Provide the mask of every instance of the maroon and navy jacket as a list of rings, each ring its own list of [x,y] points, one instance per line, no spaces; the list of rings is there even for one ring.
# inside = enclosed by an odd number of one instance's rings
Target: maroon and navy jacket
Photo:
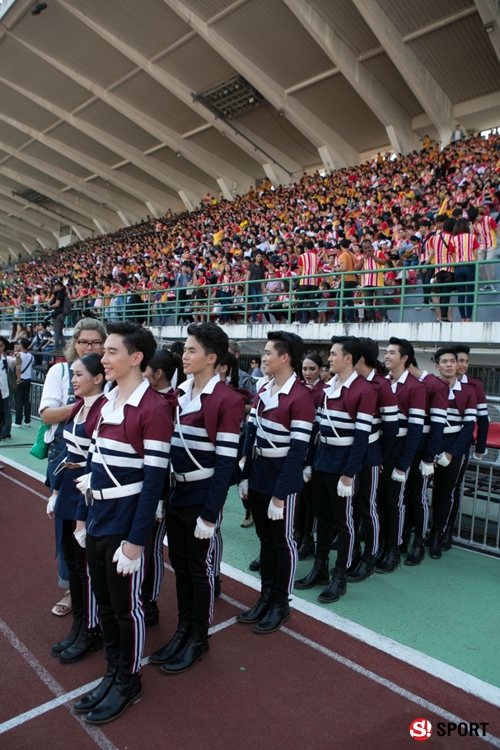
[[[203,505],[200,515],[205,521],[213,523],[217,521],[226,498],[234,469],[237,463],[240,431],[245,412],[245,396],[221,381],[220,376],[216,373],[194,399],[190,397],[195,380],[189,379],[180,385],[176,392],[180,426],[175,416],[171,452],[171,466],[173,474],[184,475],[189,480],[189,474],[200,469],[189,454],[205,469],[213,471],[211,476],[194,481],[176,481],[170,492],[169,503],[173,506]]]
[[[442,452],[446,452],[455,457],[460,457],[468,453],[473,437],[473,433],[477,415],[477,401],[475,388],[456,379],[452,387],[448,389],[448,402],[445,428],[443,433]]]
[[[369,445],[363,461],[363,467],[369,467],[378,466],[389,456],[399,429],[398,404],[395,396],[392,391],[389,381],[373,369],[365,380],[377,384],[377,402],[372,425],[372,435],[379,433],[379,440],[373,440]]]
[[[436,456],[441,452],[441,448],[446,420],[446,416],[448,404],[448,394],[449,388],[440,378],[424,371],[419,378],[419,382],[423,383],[426,389],[426,413],[423,433],[420,445],[419,452],[423,461],[430,464],[434,462]]]
[[[339,386],[337,375],[332,379],[325,390],[322,404],[318,409],[316,418],[319,430],[319,438],[314,457],[314,468],[318,471],[344,475],[352,478],[361,470],[366,452],[370,443],[378,442],[380,430],[372,431],[375,413],[377,409],[378,393],[378,383],[371,383],[354,371],[346,382]]]
[[[398,403],[398,432],[388,457],[396,460],[396,469],[403,472],[408,470],[419,447],[423,432],[426,412],[426,402],[427,398],[425,386],[409,373],[406,369],[397,381],[389,381],[393,392]]]
[[[293,373],[278,393],[272,394],[274,379],[262,387],[256,397],[249,416],[243,451],[243,455],[246,459],[242,479],[249,478],[249,487],[257,492],[284,500],[290,495],[298,493],[302,490],[304,461],[309,448],[315,415],[314,398],[312,391]]]
[[[461,378],[461,382],[470,386],[475,389],[477,404],[477,431],[475,452],[478,454],[484,454],[486,448],[489,425],[489,418],[486,397],[481,379],[473,378],[465,374]]]
[[[171,410],[164,398],[151,387],[144,379],[131,395],[123,407],[115,410],[114,405],[119,389],[115,388],[99,400],[100,412],[92,435],[86,470],[91,476],[91,487],[94,492],[113,490],[116,486],[105,467],[104,463],[120,486],[143,484],[136,493],[109,499],[102,499],[94,495],[94,501],[86,507],[83,496],[79,503],[76,520],[86,520],[87,533],[94,536],[120,535],[130,543],[144,546],[154,524],[155,511],[163,489],[168,468],[170,447],[173,429]]]

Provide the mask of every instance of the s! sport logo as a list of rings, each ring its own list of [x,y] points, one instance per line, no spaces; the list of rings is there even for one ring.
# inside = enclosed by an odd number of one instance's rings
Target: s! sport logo
[[[418,741],[424,741],[430,738],[432,734],[432,725],[427,719],[423,718],[417,718],[411,722],[409,729],[410,734],[412,738]]]

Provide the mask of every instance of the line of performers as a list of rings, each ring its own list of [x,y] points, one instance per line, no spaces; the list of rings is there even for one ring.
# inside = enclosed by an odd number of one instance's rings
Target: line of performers
[[[56,471],[58,486],[47,510],[61,521],[58,545],[68,565],[74,618],[69,635],[51,648],[61,664],[77,663],[91,651],[106,650],[107,670],[99,684],[73,706],[92,725],[114,720],[143,696],[140,669],[144,653],[145,625],[158,623],[157,601],[163,575],[163,540],[166,530],[170,560],[175,574],[178,614],[177,628],[166,645],[148,657],[167,676],[184,673],[206,656],[222,553],[221,519],[229,487],[236,484],[246,509],[250,507],[260,543],[261,594],[254,607],[235,618],[258,634],[275,633],[290,617],[289,597],[293,588],[322,587],[318,600],[332,603],[346,593],[347,582],[360,582],[377,573],[390,573],[398,569],[405,528],[414,538],[405,565],[419,565],[424,558],[424,538],[429,528],[428,481],[434,477],[430,556],[437,559],[450,544],[476,421],[478,426],[475,451],[479,458],[485,451],[488,422],[485,398],[480,382],[467,377],[468,349],[443,347],[435,353],[436,375],[418,370],[412,345],[404,339],[390,338],[385,357],[386,371],[378,359],[378,344],[369,338],[333,337],[329,360],[331,379],[323,383],[319,377],[321,361],[312,352],[305,356],[302,338],[284,331],[269,331],[263,357],[265,376],[255,397],[238,386],[238,366],[224,331],[212,322],[189,326],[182,357],[167,349],[157,350],[152,333],[129,321],[109,324],[103,355],[88,353],[72,364],[72,382],[77,399],[64,430],[66,446]],[[314,563],[307,577],[295,581],[299,541],[302,556],[314,550]],[[336,564],[329,572],[329,556],[336,535]],[[300,376],[302,366],[307,375],[305,383]],[[311,534],[317,528],[316,545]]]

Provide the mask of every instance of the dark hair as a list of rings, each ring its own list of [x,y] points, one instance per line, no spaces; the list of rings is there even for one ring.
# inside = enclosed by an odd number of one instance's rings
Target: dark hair
[[[317,366],[321,368],[321,367],[324,363],[322,358],[318,353],[316,350],[307,351],[303,358],[302,363],[305,359],[309,359],[314,362]]]
[[[468,345],[462,344],[458,344],[453,347],[457,355],[460,353],[465,353],[468,357],[470,353],[470,348]]]
[[[11,347],[11,343],[10,342],[6,337],[2,336],[0,336],[0,343],[1,341],[4,345],[6,351]]]
[[[172,353],[177,354],[182,358],[182,357],[184,350],[184,346],[183,342],[178,341],[174,341],[168,348]]]
[[[91,352],[79,358],[79,360],[92,377],[96,377],[99,375],[103,375],[103,386],[105,382],[104,378],[105,376],[104,368],[101,361],[102,355],[98,354],[94,352]]]
[[[156,351],[149,361],[149,366],[154,373],[158,370],[162,370],[166,379],[171,382],[176,371],[178,372],[177,383],[178,384],[182,383],[185,379],[182,364],[182,358],[178,353],[174,352],[166,347],[162,347],[161,349],[157,349]]]
[[[386,369],[379,359],[379,343],[368,337],[359,337],[358,340],[361,346],[361,355],[364,359],[365,363],[367,366],[375,369],[378,374],[386,374]]]
[[[446,354],[451,354],[457,358],[457,352],[456,348],[450,346],[448,347],[442,347],[438,349],[435,353],[434,358],[435,363],[439,365],[440,358]]]
[[[357,337],[351,336],[332,336],[331,341],[332,345],[338,344],[341,345],[344,355],[350,354],[352,357],[352,362],[354,366],[357,363],[362,355],[361,345]]]
[[[144,356],[140,364],[141,371],[144,372],[156,350],[157,345],[152,333],[147,329],[134,322],[126,320],[107,324],[107,335],[115,334],[121,336],[125,347],[129,355],[131,355],[136,352],[142,352]]]
[[[31,343],[29,339],[23,337],[18,340],[18,344],[20,344],[23,348],[28,349]]]
[[[290,358],[290,365],[295,371],[299,367],[304,353],[304,343],[301,337],[296,334],[283,331],[269,331],[267,334],[268,341],[271,341],[279,355],[288,354]]]
[[[460,233],[470,233],[469,221],[462,218],[457,219],[453,228],[453,234],[456,235]]]
[[[415,356],[414,349],[411,343],[406,339],[394,337],[389,338],[389,344],[393,345],[398,347],[401,357],[407,356],[407,359],[405,363],[405,370],[415,361]]]
[[[232,387],[237,388],[239,387],[239,370],[237,362],[237,358],[235,357],[234,353],[228,350],[226,354],[219,363],[219,366],[227,366],[229,375],[229,382]]]
[[[214,354],[216,355],[215,367],[218,366],[228,351],[229,345],[229,340],[227,334],[218,326],[215,323],[207,322],[199,324],[190,324],[187,329],[188,336],[193,336],[204,349],[205,355]]]
[[[261,356],[259,355],[254,355],[251,357],[251,361],[255,361],[257,362],[259,367],[261,366]]]

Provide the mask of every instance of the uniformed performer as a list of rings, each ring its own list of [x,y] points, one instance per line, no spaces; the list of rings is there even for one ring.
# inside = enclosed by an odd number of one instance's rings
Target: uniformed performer
[[[150,331],[129,321],[110,323],[102,359],[106,380],[117,383],[116,387],[103,397],[100,415],[93,433],[86,472],[77,486],[86,495],[79,503],[76,534],[82,543],[86,543],[92,584],[99,608],[108,664],[106,675],[98,686],[75,704],[74,710],[87,713],[86,721],[93,724],[104,724],[120,716],[130,704],[137,702],[143,693],[139,673],[144,650],[145,620],[141,596],[155,513],[166,479],[173,426],[170,409],[165,399],[152,389],[143,374],[157,346]]]
[[[294,516],[296,499],[303,486],[304,462],[309,446],[315,414],[313,394],[300,380],[297,373],[303,355],[304,347],[302,339],[295,334],[282,331],[270,331],[263,355],[264,372],[272,378],[257,394],[249,418],[243,453],[244,467],[240,493],[249,498],[261,550],[261,594],[254,608],[235,617],[240,623],[255,625],[254,632],[261,634],[273,633],[290,617],[289,596],[291,592],[297,563],[297,546],[294,537]]]

